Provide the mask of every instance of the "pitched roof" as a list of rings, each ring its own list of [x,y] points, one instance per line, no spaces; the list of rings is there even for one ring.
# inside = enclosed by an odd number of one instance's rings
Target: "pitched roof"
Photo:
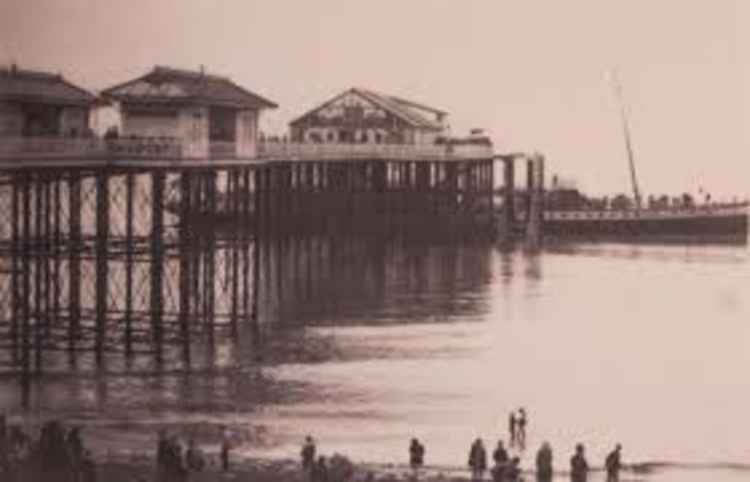
[[[87,106],[93,104],[98,99],[93,94],[69,82],[60,75],[22,69],[13,66],[9,68],[0,68],[0,99],[63,105]]]
[[[434,121],[415,111],[415,109],[438,115],[445,115],[447,112],[411,101],[362,88],[352,88],[347,91],[339,95],[290,122],[293,125],[310,115],[333,102],[346,93],[354,93],[369,101],[402,120],[412,127],[434,130],[442,130],[443,126],[438,122]]]
[[[275,103],[247,90],[233,82],[228,78],[199,72],[156,66],[153,70],[145,75],[130,81],[106,89],[101,93],[105,97],[125,102],[172,103],[198,103],[211,105],[244,108],[272,108],[279,107]]]

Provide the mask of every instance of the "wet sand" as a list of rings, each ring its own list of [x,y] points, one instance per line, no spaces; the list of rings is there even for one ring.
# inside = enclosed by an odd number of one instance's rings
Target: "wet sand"
[[[301,469],[298,461],[293,459],[262,459],[250,458],[234,460],[228,472],[221,472],[217,456],[208,456],[208,468],[202,472],[192,472],[186,481],[194,482],[236,481],[241,482],[306,482],[310,479]],[[657,464],[642,464],[636,467],[626,469],[621,473],[620,482],[652,481],[659,482],[694,482],[710,480],[734,481],[747,480],[749,466],[676,466]],[[97,467],[98,480],[109,482],[156,482],[155,461],[144,454],[126,456],[109,454]],[[415,482],[414,474],[408,466],[400,464],[382,464],[354,463],[352,475],[344,479],[348,482]],[[416,480],[423,482],[471,482],[470,472],[464,467],[427,466],[419,471]],[[606,476],[600,468],[594,468],[588,477],[590,482],[603,482]],[[560,471],[554,478],[554,482],[569,481],[569,474]],[[523,474],[523,481],[535,481],[534,473],[527,470]],[[488,472],[483,480],[492,481]],[[342,480],[331,476],[330,482]]]

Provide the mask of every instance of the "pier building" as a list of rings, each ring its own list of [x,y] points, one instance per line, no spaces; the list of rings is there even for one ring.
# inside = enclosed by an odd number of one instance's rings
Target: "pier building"
[[[70,140],[86,136],[90,133],[89,118],[91,110],[97,100],[96,96],[66,80],[62,75],[23,69],[13,66],[0,69],[0,146],[0,151],[42,151],[47,152],[65,149],[67,144],[77,142]]]
[[[122,137],[148,139],[161,143],[164,151],[171,152],[177,157],[194,158],[222,157],[231,158],[253,158],[257,153],[258,124],[262,110],[278,107],[275,103],[240,86],[228,78],[209,74],[204,71],[192,71],[156,66],[152,71],[140,77],[104,90],[101,96],[118,104],[122,120]]]
[[[296,142],[364,144],[381,144],[434,145],[437,139],[449,135],[447,112],[415,102],[361,88],[351,88],[291,121],[289,125],[292,140]]]

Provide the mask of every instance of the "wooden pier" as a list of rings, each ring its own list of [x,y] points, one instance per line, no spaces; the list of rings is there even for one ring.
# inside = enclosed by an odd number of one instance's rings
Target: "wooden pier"
[[[505,163],[505,183],[512,186],[514,155],[498,157],[488,153],[483,157],[423,154],[402,149],[384,154],[356,152],[348,160],[341,154],[328,159],[315,155],[245,159],[179,159],[152,155],[130,156],[111,152],[105,156],[44,156],[0,159],[0,296],[0,353],[8,355],[2,370],[21,374],[23,380],[46,371],[48,357],[66,355],[71,364],[86,353],[100,363],[104,357],[146,355],[161,364],[166,350],[178,351],[181,365],[191,366],[193,340],[212,342],[236,334],[240,324],[259,324],[258,300],[268,274],[268,245],[324,234],[334,237],[339,233],[389,237],[400,236],[470,238],[496,236],[495,162]],[[316,253],[305,252],[306,243],[296,243],[295,263],[307,263]],[[514,222],[512,194],[505,201],[508,224]]]

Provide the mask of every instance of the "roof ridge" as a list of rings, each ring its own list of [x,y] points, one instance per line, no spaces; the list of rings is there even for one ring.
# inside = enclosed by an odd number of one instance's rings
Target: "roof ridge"
[[[62,79],[62,75],[42,71],[9,67],[0,67],[0,73],[5,75],[22,77],[31,79],[46,80],[57,80]]]
[[[231,82],[231,80],[228,76],[224,76],[215,74],[210,74],[204,71],[197,71],[160,65],[155,65],[152,71],[153,74],[168,74],[179,75],[199,79],[203,78],[208,79],[227,81]]]

